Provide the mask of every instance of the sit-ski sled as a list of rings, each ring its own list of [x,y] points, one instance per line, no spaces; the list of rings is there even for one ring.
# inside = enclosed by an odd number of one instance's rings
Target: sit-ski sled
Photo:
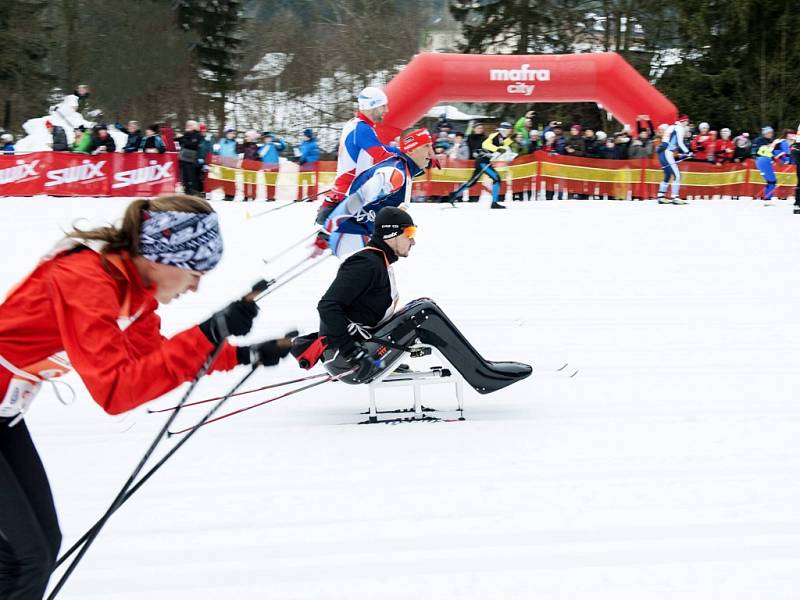
[[[529,376],[533,368],[525,363],[488,361],[479,354],[436,303],[427,298],[421,298],[408,304],[377,329],[364,344],[374,361],[374,369],[366,376],[357,380],[351,366],[331,348],[325,349],[322,355],[324,365],[329,374],[348,384],[367,384],[369,389],[369,407],[367,423],[388,422],[449,420],[430,414],[438,411],[422,406],[422,387],[439,384],[453,384],[457,403],[457,420],[463,420],[463,387],[464,381],[481,394],[487,394],[500,390]],[[377,411],[376,396],[378,391],[390,387],[411,387],[413,391],[413,408],[393,411]],[[416,371],[410,369],[408,363],[415,359],[433,355],[440,359],[442,365]],[[394,418],[384,419],[379,415],[394,414]]]

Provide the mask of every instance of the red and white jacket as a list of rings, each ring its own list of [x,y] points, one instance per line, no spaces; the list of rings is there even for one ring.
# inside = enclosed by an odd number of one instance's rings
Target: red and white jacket
[[[400,154],[399,149],[382,144],[379,139],[375,130],[375,123],[360,112],[347,123],[342,132],[338,150],[337,173],[332,189],[325,201],[329,205],[336,205],[347,196],[350,187],[354,179],[361,173],[375,164],[392,156]]]
[[[94,399],[107,413],[118,415],[162,395],[194,377],[214,347],[196,325],[168,339],[161,335],[154,287],[145,287],[135,265],[126,253],[102,255],[84,246],[78,246],[42,262],[11,292],[0,307],[0,408],[8,409],[14,387],[21,380],[50,379],[74,367]],[[235,348],[226,343],[211,370],[229,370],[237,365]],[[57,356],[65,350],[68,362]]]

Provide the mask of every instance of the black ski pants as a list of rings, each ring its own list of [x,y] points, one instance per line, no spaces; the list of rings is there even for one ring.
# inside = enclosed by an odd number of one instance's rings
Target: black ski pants
[[[800,161],[796,165],[796,171],[797,181],[795,191],[795,206],[800,206]],[[800,156],[796,156],[796,159],[800,159]],[[795,154],[800,154],[799,152]]]
[[[48,580],[61,544],[61,534],[49,483],[41,461],[23,419],[13,427],[8,427],[9,419],[0,419],[0,597],[4,600],[41,600],[45,592]]]
[[[200,178],[202,173],[200,167],[195,162],[183,161],[179,161],[181,179],[184,189],[184,193],[190,195],[194,195],[202,191],[202,183]]]

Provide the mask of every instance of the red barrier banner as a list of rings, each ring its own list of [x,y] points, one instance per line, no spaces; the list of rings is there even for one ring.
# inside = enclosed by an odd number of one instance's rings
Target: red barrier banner
[[[493,167],[502,181],[501,198],[509,185],[512,192],[551,197],[554,193],[613,199],[641,199],[654,198],[664,174],[656,158],[621,160],[582,158],[548,154],[542,151],[521,156],[509,163],[493,163]],[[695,198],[730,197],[758,197],[767,185],[751,159],[741,163],[717,164],[686,161],[680,163],[681,179],[680,194]],[[442,170],[431,169],[415,181],[415,190],[422,196],[445,197],[470,177],[475,165],[474,161],[440,159]],[[778,184],[774,197],[785,198],[793,195],[796,183],[795,166],[775,163],[774,168]],[[489,183],[489,178],[485,176],[466,192],[471,196],[478,196]]]
[[[120,196],[127,197],[150,196],[175,192],[178,177],[177,154],[112,153],[93,156],[66,152],[38,152],[18,155],[0,155],[0,196],[27,196],[38,195],[67,196]]]
[[[228,198],[238,197],[247,200],[260,200],[275,201],[279,187],[283,190],[283,200],[292,198],[298,200],[309,197],[316,199],[318,192],[330,188],[336,173],[336,161],[319,161],[298,166],[285,162],[279,164],[265,164],[261,162],[230,157],[211,156],[210,168],[206,187],[207,191],[218,189],[223,191]]]

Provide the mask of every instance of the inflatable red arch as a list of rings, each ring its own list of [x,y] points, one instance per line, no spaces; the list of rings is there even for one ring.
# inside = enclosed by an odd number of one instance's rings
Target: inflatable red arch
[[[677,116],[677,108],[617,53],[595,53],[556,55],[480,55],[423,53],[416,56],[386,87],[390,110],[377,129],[382,140],[388,142],[420,119],[434,106],[444,101],[524,103],[545,102],[597,102],[623,123],[634,125],[638,115],[648,114],[655,125],[674,122]]]

